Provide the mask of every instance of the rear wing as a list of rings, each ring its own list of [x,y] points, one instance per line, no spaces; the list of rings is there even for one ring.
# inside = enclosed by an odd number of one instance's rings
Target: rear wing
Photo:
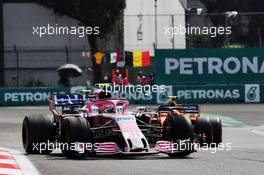
[[[200,112],[200,108],[199,105],[177,105],[177,106],[173,108],[175,108],[181,112],[186,113],[190,113],[195,114]]]
[[[162,106],[158,109],[161,111],[167,111],[168,109],[171,110],[175,109],[182,113],[194,114],[198,114],[200,113],[200,109],[199,105],[189,105],[177,104],[177,106],[170,107],[166,106]]]
[[[153,107],[139,106],[141,107],[137,107],[136,109],[137,110],[133,112],[147,112],[151,113],[152,112],[156,112],[157,111],[157,107]]]
[[[87,94],[81,95],[83,94],[57,94],[55,95],[51,95],[49,101],[51,101],[53,102],[55,106],[79,106],[83,105],[88,102],[89,98]]]

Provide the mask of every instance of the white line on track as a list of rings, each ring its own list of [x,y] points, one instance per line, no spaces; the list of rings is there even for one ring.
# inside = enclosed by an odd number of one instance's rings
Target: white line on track
[[[2,156],[10,156],[10,152],[9,151],[7,152],[1,152],[0,156],[1,155]],[[6,150],[6,149],[5,148],[5,150]]]
[[[253,129],[249,130],[253,133],[257,134],[258,135],[264,136],[264,132],[257,130]]]
[[[22,171],[15,169],[1,168],[0,170],[0,174],[9,175],[23,175]]]
[[[15,160],[1,159],[0,160],[0,164],[16,164],[16,161]]]

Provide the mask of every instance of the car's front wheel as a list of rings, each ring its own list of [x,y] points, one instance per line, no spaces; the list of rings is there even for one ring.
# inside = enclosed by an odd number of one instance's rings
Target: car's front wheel
[[[171,142],[175,144],[178,144],[178,148],[182,147],[183,146],[187,146],[185,147],[186,149],[185,150],[181,150],[177,152],[169,153],[168,155],[171,157],[184,157],[190,154],[195,151],[192,148],[192,142],[194,138],[194,133],[192,125],[190,119],[184,116],[183,116],[172,114],[173,115],[168,115],[163,125],[163,140],[166,140]],[[178,143],[179,141],[183,141],[185,140],[189,140],[188,142],[184,143],[182,142]],[[181,144],[185,144],[186,145],[181,145]]]
[[[94,139],[92,131],[88,122],[85,118],[81,117],[67,117],[63,119],[62,125],[61,136],[62,142],[61,149],[64,155],[68,158],[84,158],[87,150],[85,149],[87,144],[91,145],[94,143]]]

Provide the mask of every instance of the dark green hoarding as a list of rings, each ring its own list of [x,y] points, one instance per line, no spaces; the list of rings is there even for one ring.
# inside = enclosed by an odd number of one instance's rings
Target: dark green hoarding
[[[264,83],[264,49],[260,48],[250,48],[242,49],[178,49],[174,50],[168,49],[159,49],[155,51],[155,59],[156,81],[157,84],[173,85],[186,84],[220,84],[231,83],[235,84],[258,83]]]
[[[48,105],[48,98],[50,93],[58,93],[62,94],[71,92],[69,88],[49,88],[41,87],[39,88],[0,88],[0,106],[19,106],[38,105]]]
[[[178,97],[178,102],[182,103],[196,104],[209,103],[264,103],[264,84],[242,84],[238,85],[234,84],[218,84],[212,85],[188,85],[166,86],[166,92],[151,93],[148,95],[144,93],[132,92],[117,92],[112,94],[112,98],[124,98],[128,100],[132,104],[137,104],[142,105],[153,104],[155,105],[160,104],[164,104],[168,102],[168,96],[175,95]],[[44,105],[49,105],[47,100],[50,93],[57,93],[61,94],[68,93],[78,93],[78,88],[47,88],[0,88],[0,106],[21,106]]]

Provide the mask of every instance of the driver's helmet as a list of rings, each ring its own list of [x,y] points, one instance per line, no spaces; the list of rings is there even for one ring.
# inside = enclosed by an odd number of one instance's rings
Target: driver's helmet
[[[79,114],[80,112],[79,107],[73,106],[71,106],[70,109],[72,114]]]
[[[114,105],[104,105],[106,106],[101,107],[100,111],[102,112],[100,113],[115,113],[116,112],[115,107]]]
[[[172,99],[169,101],[169,106],[173,107],[177,106],[177,96],[169,96],[168,98]]]
[[[170,101],[169,104],[170,107],[174,107],[177,106],[177,102],[175,101]]]

